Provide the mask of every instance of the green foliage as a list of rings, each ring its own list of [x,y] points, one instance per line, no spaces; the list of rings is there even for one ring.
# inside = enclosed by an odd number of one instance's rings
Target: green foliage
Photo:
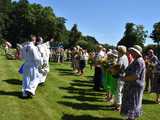
[[[81,31],[80,33],[77,27],[77,23],[76,25],[75,23],[71,29],[70,33],[69,38],[70,47],[73,47],[77,45],[77,44],[80,40],[82,35],[81,36]]]
[[[153,30],[150,36],[153,40],[154,43],[157,43],[158,47],[157,45],[157,51],[159,59],[160,57],[160,22],[158,22],[154,24],[153,29]]]
[[[102,46],[108,50],[111,49],[115,49],[115,46],[109,45],[110,44],[105,44]]]
[[[153,30],[150,37],[152,38],[155,43],[159,44],[160,42],[160,22],[158,22],[154,24],[153,29]]]
[[[144,46],[143,50],[144,54],[148,54],[147,53],[149,49],[153,49],[156,55],[157,55],[158,48],[157,45],[152,44],[148,44],[150,45]]]
[[[124,35],[122,39],[118,42],[118,45],[125,45],[126,47],[130,47],[134,45],[140,45],[142,47],[144,46],[145,40],[147,36],[147,31],[145,31],[143,25],[136,25],[133,23],[127,23],[125,29]]]
[[[26,0],[20,0],[17,2],[11,2],[11,0],[2,0],[0,6],[1,9],[0,14],[0,39],[2,38],[12,43],[13,47],[16,47],[16,44],[25,42],[29,40],[31,34],[34,34],[38,36],[43,36],[44,40],[48,40],[52,37],[54,38],[57,44],[62,43],[63,43],[64,47],[67,48],[71,48],[75,46],[76,45],[80,44],[81,46],[90,50],[94,50],[94,46],[99,43],[97,41],[94,37],[88,36],[83,36],[77,27],[77,24],[74,24],[72,29],[71,30],[67,30],[65,25],[66,19],[63,17],[55,16],[54,10],[50,7],[43,7],[42,5],[38,4],[31,4]]]

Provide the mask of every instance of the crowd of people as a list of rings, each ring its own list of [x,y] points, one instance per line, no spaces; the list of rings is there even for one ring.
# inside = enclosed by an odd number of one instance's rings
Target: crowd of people
[[[105,99],[110,102],[114,104],[113,105],[116,111],[120,111],[121,115],[127,116],[127,120],[134,120],[140,116],[141,116],[142,112],[142,100],[144,92],[144,90],[153,93],[151,92],[156,93],[156,97],[155,102],[159,104],[160,104],[160,74],[159,76],[160,70],[160,66],[159,61],[153,50],[151,48],[148,52],[147,55],[142,55],[143,51],[141,47],[137,45],[134,45],[134,46],[127,49],[126,47],[122,45],[116,47],[118,48],[111,50],[107,50],[100,45],[99,45],[95,54],[94,59],[95,72],[93,82],[94,80],[94,88],[92,88],[96,91],[101,91],[101,89],[105,90],[106,91],[106,95]]]
[[[134,120],[142,115],[142,102],[144,91],[151,93],[156,93],[155,103],[160,104],[160,63],[157,57],[152,49],[149,50],[145,56],[141,47],[137,45],[132,46],[134,47],[127,48],[121,44],[114,49],[107,49],[100,45],[98,45],[95,52],[89,52],[78,45],[73,48],[69,49],[64,49],[63,47],[59,47],[52,49],[49,43],[53,42],[53,39],[47,42],[43,42],[42,37],[37,37],[32,35],[30,40],[22,45],[18,44],[17,47],[18,53],[16,54],[18,58],[24,61],[19,70],[19,73],[23,76],[22,89],[22,94],[23,98],[30,98],[35,95],[37,87],[44,84],[49,70],[49,61],[53,61],[58,63],[62,63],[65,61],[70,61],[73,71],[77,75],[83,75],[86,65],[89,64],[91,69],[92,69],[94,65],[95,71],[93,81],[94,85],[93,89],[96,91],[100,91],[102,90],[106,92],[105,100],[112,103],[116,111],[119,111],[121,115],[127,117],[127,120]],[[8,47],[10,44],[6,43],[6,52],[8,51]]]

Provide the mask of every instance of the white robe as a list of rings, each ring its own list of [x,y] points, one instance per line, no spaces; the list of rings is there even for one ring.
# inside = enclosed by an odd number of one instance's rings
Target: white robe
[[[42,44],[41,44],[37,46],[38,49],[41,55],[41,62],[42,66],[45,65],[47,65],[45,67],[40,70],[43,72],[40,72],[41,76],[40,74],[41,77],[39,83],[44,83],[46,79],[47,75],[47,74],[49,71],[49,63],[50,49],[49,50],[50,46],[49,42],[47,42]]]
[[[23,96],[24,96],[28,95],[26,93],[27,91],[33,93],[31,94],[35,95],[35,92],[39,82],[39,74],[38,67],[40,66],[41,62],[40,56],[37,48],[32,42],[30,42],[24,46],[22,50],[22,57],[24,60],[23,73],[23,77],[22,88]]]

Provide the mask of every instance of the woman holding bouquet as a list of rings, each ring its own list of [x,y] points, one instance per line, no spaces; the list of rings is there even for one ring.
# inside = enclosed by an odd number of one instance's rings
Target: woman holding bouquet
[[[106,97],[107,101],[112,101],[113,99],[112,100],[112,95],[115,95],[116,93],[117,83],[116,85],[116,80],[112,75],[112,68],[117,62],[117,60],[118,54],[116,50],[111,51],[113,52],[108,52],[105,62],[103,64],[103,86],[104,90],[108,91],[107,92]]]
[[[126,74],[124,78],[123,76],[123,79],[125,82],[123,90],[123,95],[121,109],[121,115],[122,115],[128,118],[127,120],[134,120],[139,117],[141,116],[142,112],[142,100],[144,88],[145,78],[145,73],[146,69],[145,67],[145,63],[142,57],[142,48],[140,46],[136,45],[135,46],[130,48],[129,51],[133,57],[134,59],[134,61],[128,66],[126,70]]]

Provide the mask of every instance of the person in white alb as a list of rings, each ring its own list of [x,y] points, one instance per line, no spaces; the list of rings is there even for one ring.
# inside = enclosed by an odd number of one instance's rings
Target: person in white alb
[[[37,38],[39,39],[38,42],[38,46],[37,44],[38,52],[39,50],[41,57],[40,55],[41,59],[41,67],[39,68],[40,78],[39,84],[44,85],[47,75],[49,71],[49,63],[50,49],[50,42],[43,43],[43,39],[41,37]]]
[[[23,76],[22,89],[23,97],[30,97],[36,94],[35,93],[37,87],[39,83],[39,73],[38,69],[41,64],[41,60],[37,47],[35,46],[36,38],[36,37],[32,35],[31,38],[31,40],[25,45],[24,46],[22,49],[22,58],[24,59],[23,70],[22,74]]]

